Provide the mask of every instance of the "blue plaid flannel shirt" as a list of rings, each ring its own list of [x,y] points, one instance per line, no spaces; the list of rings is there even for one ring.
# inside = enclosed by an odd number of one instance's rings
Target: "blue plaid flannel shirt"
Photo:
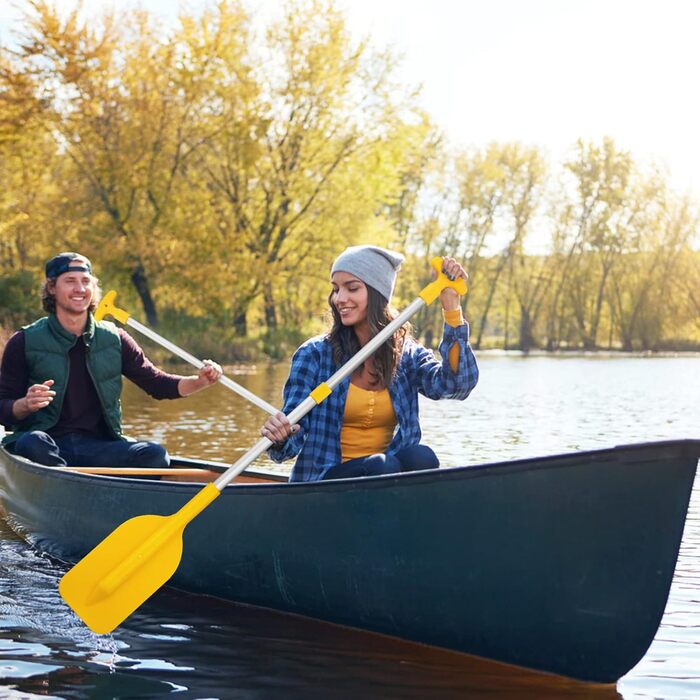
[[[404,448],[419,444],[421,437],[418,401],[418,392],[431,399],[466,399],[478,381],[478,367],[469,343],[469,327],[466,323],[455,328],[445,323],[443,338],[439,348],[442,360],[438,359],[433,352],[412,340],[406,343],[394,378],[388,389],[397,419],[397,428],[386,452],[391,455]],[[340,435],[350,376],[336,387],[331,394],[300,421],[300,430],[281,445],[270,448],[267,454],[278,463],[298,455],[289,481],[319,481],[329,468],[341,463]],[[331,344],[322,335],[307,341],[297,349],[293,357],[289,375],[284,388],[284,402],[283,413],[287,414],[303,401],[320,383],[327,380],[339,368],[333,361]],[[460,348],[458,371],[452,372],[447,354],[454,343],[458,343]]]

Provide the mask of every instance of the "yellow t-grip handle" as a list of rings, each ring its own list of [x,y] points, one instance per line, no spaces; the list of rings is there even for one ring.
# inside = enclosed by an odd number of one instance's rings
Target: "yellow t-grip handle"
[[[431,262],[432,267],[437,271],[437,279],[429,284],[419,293],[419,297],[422,298],[426,305],[430,305],[439,295],[442,290],[446,288],[452,288],[460,295],[466,294],[467,290],[466,280],[460,277],[453,281],[448,278],[442,270],[443,257],[434,257]]]
[[[116,291],[112,290],[104,295],[94,313],[94,317],[96,321],[102,320],[106,315],[110,315],[122,324],[126,324],[131,315],[128,312],[115,306],[114,303],[117,295]]]

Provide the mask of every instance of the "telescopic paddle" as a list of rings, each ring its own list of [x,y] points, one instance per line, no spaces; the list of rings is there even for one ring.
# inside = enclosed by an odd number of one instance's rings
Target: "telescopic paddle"
[[[175,573],[182,555],[182,535],[185,527],[221,493],[222,489],[272,445],[268,438],[262,438],[215,481],[206,485],[177,512],[169,516],[143,515],[124,522],[64,575],[59,585],[61,596],[91,630],[99,634],[111,632],[157,590]],[[451,287],[461,294],[467,293],[465,279],[450,280],[441,272],[442,258],[433,258],[432,264],[438,275],[437,279],[425,287],[414,301],[325,382],[318,385],[307,398],[286,416],[293,426],[324,399],[416,312],[433,301],[444,288]]]
[[[129,326],[172,352],[199,369],[204,366],[203,362],[186,351],[166,339],[146,326],[131,318],[129,312],[115,306],[116,291],[112,290],[103,296],[94,314],[95,320],[102,320],[106,315],[110,315],[124,325]],[[262,409],[273,415],[277,413],[276,408],[227,377],[223,374],[218,381],[222,384]]]

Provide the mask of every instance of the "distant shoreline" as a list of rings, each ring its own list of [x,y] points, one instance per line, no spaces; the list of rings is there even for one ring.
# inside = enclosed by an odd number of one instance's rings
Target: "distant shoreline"
[[[616,358],[629,358],[696,357],[700,358],[700,350],[625,351],[610,349],[587,350],[579,349],[562,350],[562,349],[550,351],[537,349],[526,352],[514,349],[505,350],[501,349],[486,349],[478,350],[473,350],[477,356],[510,357],[520,356],[524,358],[529,357],[557,357],[564,358],[579,357]]]
[[[515,348],[504,349],[500,348],[473,349],[477,356],[494,357],[541,357],[564,358],[579,357],[612,358],[638,358],[647,357],[651,358],[700,357],[700,347],[693,349],[681,349],[665,348],[661,350],[642,350],[624,351],[620,349],[602,348],[591,350],[585,350],[581,348],[571,348],[551,350],[536,348],[526,352]],[[259,351],[257,356],[244,359],[226,358],[220,358],[219,361],[229,367],[236,367],[247,368],[258,363],[289,361],[294,351],[290,352],[288,357],[276,358]],[[161,348],[148,348],[147,353],[152,360],[160,364],[165,364],[173,366],[181,363]],[[4,351],[5,344],[17,329],[10,329],[0,325],[0,357]],[[203,354],[215,356],[215,352]],[[432,349],[437,350],[437,346]]]

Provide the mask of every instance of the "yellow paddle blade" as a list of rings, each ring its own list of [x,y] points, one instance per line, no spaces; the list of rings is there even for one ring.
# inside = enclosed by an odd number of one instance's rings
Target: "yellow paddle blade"
[[[162,516],[145,515],[126,521],[67,573],[63,577],[59,585],[60,594],[68,604],[90,629],[99,634],[105,634],[113,630],[171,577],[178,567],[182,553],[182,530],[174,533],[149,557],[139,557],[138,565],[125,578],[124,582],[112,589],[109,575],[119,571],[120,562],[125,561],[137,550],[144,539],[157,534],[167,523],[167,518]]]
[[[185,526],[221,492],[212,484],[208,484],[175,514],[168,516],[146,515],[133,518],[123,523],[64,575],[59,585],[61,596],[90,629],[99,634],[109,633],[115,628],[156,591],[167,582],[177,569],[182,555],[182,536]]]

